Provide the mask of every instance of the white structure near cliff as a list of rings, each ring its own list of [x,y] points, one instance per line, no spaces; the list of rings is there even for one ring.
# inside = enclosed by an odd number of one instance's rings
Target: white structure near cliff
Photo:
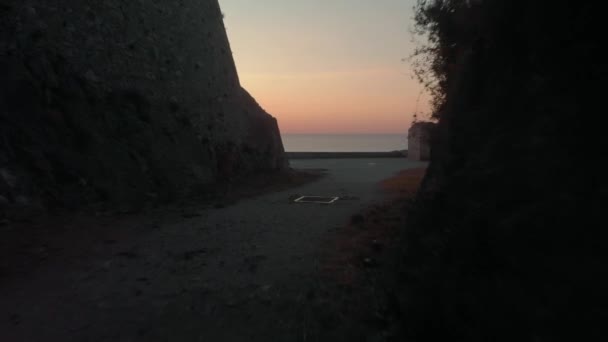
[[[435,126],[435,123],[429,122],[415,122],[410,128],[408,132],[408,159],[416,161],[425,161],[430,159],[431,145],[431,138],[432,132]]]

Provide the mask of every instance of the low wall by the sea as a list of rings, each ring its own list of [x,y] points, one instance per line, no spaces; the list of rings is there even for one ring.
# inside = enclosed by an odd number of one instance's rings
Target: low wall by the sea
[[[407,158],[407,150],[401,151],[379,152],[286,152],[286,157],[289,159],[326,159],[349,158]]]

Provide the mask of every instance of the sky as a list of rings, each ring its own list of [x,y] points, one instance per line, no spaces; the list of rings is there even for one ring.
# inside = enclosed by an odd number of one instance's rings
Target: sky
[[[277,118],[282,133],[322,134],[351,133],[405,133],[410,125],[415,111],[428,112],[428,97],[425,92],[418,101],[422,88],[412,76],[410,65],[401,60],[411,55],[415,47],[412,35],[414,0],[220,0],[225,24],[241,83],[256,99],[265,110]]]

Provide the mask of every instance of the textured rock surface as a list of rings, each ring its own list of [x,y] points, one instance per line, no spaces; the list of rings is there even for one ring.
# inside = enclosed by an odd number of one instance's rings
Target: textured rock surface
[[[429,160],[431,153],[431,149],[432,133],[436,124],[431,122],[415,122],[410,128],[408,132],[408,157],[410,160],[421,161]]]
[[[25,1],[9,0],[0,2],[0,172],[0,216],[30,212],[33,208],[70,207],[99,202],[113,203],[120,207],[133,208],[149,199],[167,199],[205,191],[206,187],[220,180],[258,171],[278,170],[287,166],[276,120],[265,112],[240,85],[217,0],[145,1]]]
[[[604,327],[608,314],[604,299],[608,286],[605,253],[608,237],[605,227],[605,200],[608,196],[606,163],[602,163],[605,129],[594,116],[602,101],[608,69],[603,53],[604,30],[600,29],[604,13],[597,2],[574,3],[566,0],[521,2],[493,0],[477,1],[450,1],[427,2],[439,6],[429,10],[429,26],[437,28],[439,40],[437,66],[445,86],[445,99],[440,109],[429,168],[417,200],[408,218],[404,263],[411,292],[405,294],[403,323],[409,330],[406,340],[425,341],[543,341],[596,340],[607,334]]]

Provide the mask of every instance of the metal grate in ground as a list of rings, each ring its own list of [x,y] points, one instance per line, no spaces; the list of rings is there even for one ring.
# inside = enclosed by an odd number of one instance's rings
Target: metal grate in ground
[[[314,196],[302,196],[294,200],[294,202],[299,203],[308,203],[327,204],[331,204],[335,202],[340,198],[338,197],[334,197]]]

